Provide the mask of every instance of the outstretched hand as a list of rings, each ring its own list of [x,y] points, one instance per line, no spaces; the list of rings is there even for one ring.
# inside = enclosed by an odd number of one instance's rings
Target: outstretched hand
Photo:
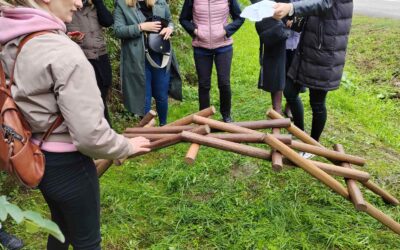
[[[149,140],[145,138],[140,136],[141,137],[136,137],[129,139],[130,144],[133,150],[133,154],[135,154],[143,152],[148,152],[151,150],[148,146],[150,145],[150,141]]]
[[[167,28],[163,28],[159,34],[160,35],[164,37],[164,40],[166,40],[170,39],[172,32],[173,34],[173,29],[170,27],[165,27]]]

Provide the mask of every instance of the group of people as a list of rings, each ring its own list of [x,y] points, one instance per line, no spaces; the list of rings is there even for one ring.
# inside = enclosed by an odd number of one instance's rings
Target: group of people
[[[61,113],[65,120],[41,146],[46,158],[46,170],[39,187],[50,209],[52,219],[58,224],[66,239],[63,244],[50,235],[47,244],[48,249],[68,249],[70,244],[76,249],[101,249],[99,184],[92,158],[119,159],[140,152],[147,152],[149,141],[142,137],[128,139],[118,134],[111,128],[106,102],[108,92],[112,82],[111,68],[102,27],[113,26],[115,36],[121,39],[120,75],[126,109],[135,114],[143,115],[151,109],[151,102],[154,97],[160,126],[167,124],[168,96],[182,100],[182,87],[178,64],[173,50],[167,55],[148,50],[146,38],[150,32],[157,33],[168,41],[175,32],[167,0],[117,0],[113,16],[101,0],[22,0],[11,3],[0,0],[0,59],[7,78],[15,77],[12,95],[32,130],[34,138],[39,138]],[[310,90],[310,101],[313,112],[312,137],[318,140],[325,124],[326,114],[325,100],[328,91],[338,88],[343,70],[347,42],[352,16],[352,0],[304,0],[296,1],[277,2],[273,18],[267,18],[256,25],[262,47],[260,86],[271,93],[274,108],[281,112],[282,91],[293,115],[294,124],[304,130],[303,107],[299,94],[305,86]],[[233,52],[231,37],[244,22],[237,0],[185,0],[179,21],[191,36],[196,69],[198,77],[199,110],[210,106],[211,71],[215,61],[220,95],[220,111],[224,122],[232,122],[230,75]],[[303,16],[307,19],[300,35],[289,32],[293,16]],[[27,42],[17,56],[19,42],[27,35],[40,31],[46,31]],[[290,36],[295,40],[292,45],[286,45]],[[169,60],[167,64],[163,63],[165,55]]]

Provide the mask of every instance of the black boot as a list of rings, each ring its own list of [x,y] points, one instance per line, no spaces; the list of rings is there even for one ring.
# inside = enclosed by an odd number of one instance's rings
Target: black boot
[[[23,246],[23,241],[14,236],[9,234],[2,229],[0,229],[0,244],[7,250],[18,250],[22,248]]]
[[[232,123],[233,121],[233,120],[230,115],[222,115],[223,119],[223,122],[228,123]]]

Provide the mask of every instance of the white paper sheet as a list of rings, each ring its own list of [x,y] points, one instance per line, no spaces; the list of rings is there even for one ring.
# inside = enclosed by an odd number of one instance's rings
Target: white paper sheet
[[[246,7],[242,12],[240,16],[248,19],[251,21],[255,21],[257,22],[262,20],[263,18],[272,17],[274,13],[274,9],[273,7],[275,3],[274,1],[264,0],[256,3]]]

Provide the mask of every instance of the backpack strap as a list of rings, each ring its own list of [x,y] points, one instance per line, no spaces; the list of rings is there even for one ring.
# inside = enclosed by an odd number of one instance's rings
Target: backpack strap
[[[14,63],[12,73],[11,71],[10,83],[8,87],[9,89],[14,83],[14,76],[17,59],[18,56],[25,44],[32,39],[38,36],[51,33],[51,31],[38,31],[40,32],[35,32],[28,35],[24,37],[21,41],[18,46],[17,52]],[[45,140],[46,141],[53,131],[57,128],[63,123],[64,119],[61,113],[60,113],[55,120],[44,134],[40,141],[39,146],[40,148]],[[4,85],[5,83],[5,77],[4,79]]]

